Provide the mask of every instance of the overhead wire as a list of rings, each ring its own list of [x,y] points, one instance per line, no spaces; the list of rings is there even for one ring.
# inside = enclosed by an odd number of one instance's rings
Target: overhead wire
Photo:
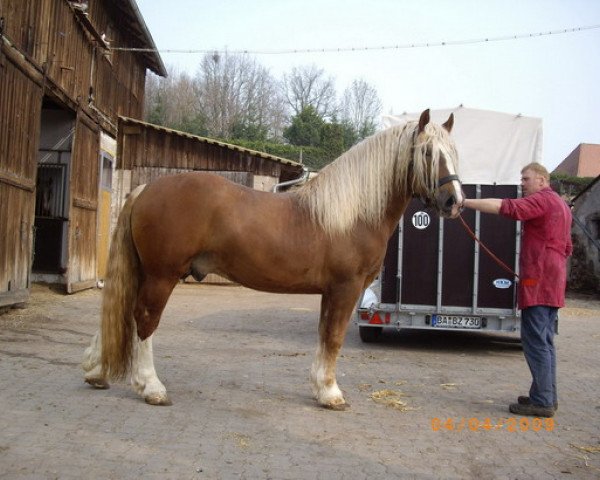
[[[531,33],[469,39],[431,42],[419,42],[391,45],[352,47],[309,48],[299,49],[222,49],[169,49],[122,47],[109,47],[110,50],[146,53],[175,53],[198,54],[242,54],[265,55],[276,55],[330,53],[337,53],[394,50],[417,48],[425,48],[469,45],[494,42],[528,39],[554,35],[576,33],[600,28],[600,25],[584,26]]]

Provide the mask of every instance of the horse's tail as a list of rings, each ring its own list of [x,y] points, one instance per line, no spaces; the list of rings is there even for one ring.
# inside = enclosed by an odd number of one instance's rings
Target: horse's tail
[[[141,185],[132,192],[121,210],[111,244],[105,286],[103,294],[101,327],[102,349],[102,373],[105,378],[123,378],[130,370],[133,344],[133,336],[136,331],[134,316],[134,309],[138,291],[140,263],[137,251],[133,242],[131,226],[131,212],[135,200],[145,185]]]

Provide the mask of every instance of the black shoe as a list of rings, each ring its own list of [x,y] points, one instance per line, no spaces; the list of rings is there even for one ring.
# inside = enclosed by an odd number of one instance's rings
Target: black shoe
[[[527,396],[519,396],[517,400],[519,405],[527,405],[531,404],[530,398]],[[558,403],[554,403],[553,406],[555,411],[559,410],[558,409]]]
[[[510,412],[518,415],[522,415],[538,417],[544,417],[548,418],[554,416],[555,411],[553,407],[546,407],[538,405],[530,404],[532,403],[526,404],[514,403],[509,406]]]

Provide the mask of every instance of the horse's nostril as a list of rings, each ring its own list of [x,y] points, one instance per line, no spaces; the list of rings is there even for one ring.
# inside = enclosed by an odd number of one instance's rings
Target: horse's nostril
[[[452,206],[456,204],[456,197],[453,195],[451,195],[447,200],[445,203],[445,207],[447,208],[451,208]]]

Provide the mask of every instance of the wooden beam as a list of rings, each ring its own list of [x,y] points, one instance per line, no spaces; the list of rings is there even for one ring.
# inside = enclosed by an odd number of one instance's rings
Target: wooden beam
[[[35,182],[25,178],[19,177],[9,172],[0,170],[0,182],[31,192],[35,191]]]
[[[42,87],[44,86],[44,77],[43,72],[39,69],[22,53],[15,47],[13,45],[6,37],[2,36],[0,39],[0,47],[6,58],[10,61],[30,79],[38,85]]]
[[[76,207],[88,210],[95,211],[97,210],[97,202],[93,201],[86,200],[84,199],[74,198],[73,202],[73,206]]]
[[[0,307],[7,306],[24,303],[29,300],[30,294],[29,289],[22,289],[18,290],[5,292],[0,293]]]
[[[85,281],[69,283],[67,286],[67,293],[71,294],[79,291],[96,287],[97,281],[95,280],[89,280]]]

